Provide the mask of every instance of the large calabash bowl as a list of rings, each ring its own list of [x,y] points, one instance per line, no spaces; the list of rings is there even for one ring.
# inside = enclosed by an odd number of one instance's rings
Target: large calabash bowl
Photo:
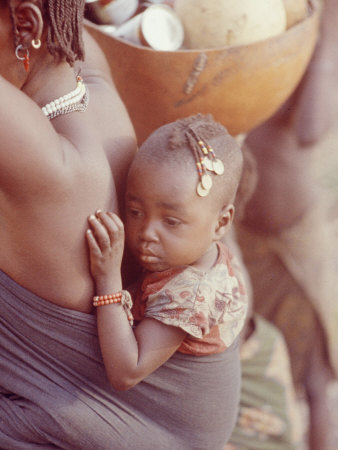
[[[226,126],[232,135],[248,132],[271,116],[295,89],[305,71],[315,46],[318,34],[320,13],[319,8],[311,5],[308,15],[305,19],[278,36],[248,45],[200,50],[157,51],[147,47],[135,45],[103,33],[94,25],[87,23],[87,28],[101,46],[109,62],[116,86],[125,104],[135,128],[139,144],[143,142],[152,131],[164,124],[199,112],[212,114],[216,120]]]

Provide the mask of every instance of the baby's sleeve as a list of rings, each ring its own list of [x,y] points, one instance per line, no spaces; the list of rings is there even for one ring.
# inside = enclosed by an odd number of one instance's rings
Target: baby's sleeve
[[[238,284],[233,276],[224,278],[224,272],[215,272],[212,277],[195,272],[190,273],[188,278],[184,272],[169,282],[158,292],[149,296],[145,313],[145,317],[153,318],[167,325],[179,327],[195,338],[201,338],[209,333],[212,327],[222,324],[228,321],[227,313],[231,313],[232,306],[234,295],[238,290]]]

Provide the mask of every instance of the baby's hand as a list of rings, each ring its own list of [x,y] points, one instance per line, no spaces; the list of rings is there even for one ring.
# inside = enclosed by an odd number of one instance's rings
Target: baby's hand
[[[92,275],[97,283],[110,278],[119,278],[124,247],[124,225],[118,216],[111,212],[105,213],[97,210],[96,215],[91,215],[88,219],[90,227],[86,233],[90,256],[90,267]]]

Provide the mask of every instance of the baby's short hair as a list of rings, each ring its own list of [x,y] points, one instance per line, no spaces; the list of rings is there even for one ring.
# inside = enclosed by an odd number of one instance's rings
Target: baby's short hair
[[[232,137],[224,126],[214,120],[212,115],[197,114],[162,126],[153,132],[141,146],[139,151],[136,156],[135,162],[141,159],[149,160],[151,162],[159,164],[167,164],[183,166],[190,170],[194,170],[198,176],[196,163],[199,155],[204,155],[201,152],[201,142],[207,147],[211,147],[217,159],[221,160],[224,166],[224,173],[218,176],[210,171],[213,185],[210,190],[210,195],[223,204],[234,201],[242,170],[243,158],[241,150],[236,140]]]

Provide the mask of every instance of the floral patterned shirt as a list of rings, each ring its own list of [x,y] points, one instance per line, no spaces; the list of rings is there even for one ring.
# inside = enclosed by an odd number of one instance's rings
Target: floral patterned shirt
[[[219,252],[217,262],[209,271],[205,272],[191,266],[181,266],[172,268],[162,272],[146,272],[138,284],[138,288],[134,297],[133,314],[135,321],[139,321],[146,317],[155,319],[165,324],[178,327],[186,331],[187,335],[178,350],[183,353],[197,355],[206,355],[222,352],[232,344],[239,334],[244,324],[248,302],[238,262],[223,244],[217,243]]]

